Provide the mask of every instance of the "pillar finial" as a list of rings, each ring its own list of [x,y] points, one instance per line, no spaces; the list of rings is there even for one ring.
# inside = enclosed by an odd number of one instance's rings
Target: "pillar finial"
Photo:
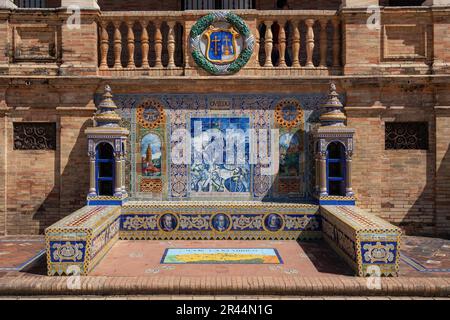
[[[112,98],[113,96],[111,87],[107,84],[104,89],[104,92],[102,96],[102,100],[98,106],[97,111],[94,116],[95,126],[99,126],[118,127],[121,120],[121,118],[116,112],[117,107],[115,103]]]
[[[320,121],[322,126],[345,126],[346,116],[342,111],[343,105],[339,99],[339,95],[337,92],[336,86],[334,82],[330,82],[328,97],[324,104],[321,107],[327,111],[320,116]]]

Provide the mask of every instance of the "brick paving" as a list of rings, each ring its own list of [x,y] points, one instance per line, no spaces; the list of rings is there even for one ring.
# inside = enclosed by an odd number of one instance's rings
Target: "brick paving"
[[[118,300],[116,299],[125,300],[241,300],[271,300],[269,301],[278,300],[450,300],[450,298],[420,297],[393,297],[387,296],[383,297],[375,296],[355,296],[351,297],[345,296],[306,296],[302,297],[296,296],[271,296],[267,295],[251,296],[242,295],[234,296],[215,296],[171,295],[128,295],[126,296],[79,296],[75,297],[69,296],[30,296],[0,297],[0,300],[46,300],[50,299],[55,300]]]
[[[67,277],[46,277],[45,272],[45,256],[37,260],[32,267],[21,272],[15,271],[0,272],[0,296],[11,297],[33,296],[37,299],[52,296],[67,298],[71,296],[81,296],[88,299],[100,296],[104,298],[122,296],[155,299],[184,296],[201,298],[222,297],[232,298],[244,295],[248,297],[320,297],[339,296],[362,298],[435,297],[450,297],[450,272],[431,272],[438,264],[441,271],[447,268],[449,260],[448,250],[450,241],[439,239],[405,237],[402,251],[426,270],[417,270],[417,265],[410,265],[411,261],[402,261],[399,278],[381,278],[381,289],[370,289],[366,278],[354,277],[342,261],[324,243],[301,243],[278,241],[252,242],[215,242],[210,244],[216,247],[255,247],[276,247],[286,264],[277,266],[259,265],[234,266],[226,265],[191,265],[175,266],[159,264],[162,249],[171,246],[188,246],[195,247],[203,243],[196,241],[188,242],[165,242],[131,241],[119,242],[99,265],[91,276],[81,277],[78,288],[70,289],[69,285],[77,282]],[[20,241],[10,241],[9,251],[15,250],[24,251]],[[8,264],[4,254],[0,259],[1,263]]]

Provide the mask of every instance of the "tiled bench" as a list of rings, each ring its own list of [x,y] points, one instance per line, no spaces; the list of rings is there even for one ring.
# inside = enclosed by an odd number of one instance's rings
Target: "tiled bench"
[[[355,271],[360,276],[369,276],[373,275],[386,276],[398,276],[399,254],[399,250],[401,234],[401,230],[393,225],[376,216],[354,206],[321,206],[322,226],[324,239],[334,248]]]
[[[48,275],[69,275],[76,274],[87,275],[109,250],[119,237],[120,217],[120,206],[86,206],[61,220],[45,230],[46,240]]]

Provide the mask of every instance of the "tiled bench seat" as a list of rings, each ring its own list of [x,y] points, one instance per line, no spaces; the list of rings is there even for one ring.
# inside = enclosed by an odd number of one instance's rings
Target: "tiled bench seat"
[[[45,230],[46,239],[48,275],[69,275],[76,274],[87,275],[109,250],[119,237],[120,215],[120,206],[86,206],[61,220]]]
[[[372,214],[353,206],[321,206],[322,226],[324,238],[345,260],[355,271],[360,276],[398,276],[399,252],[401,230],[397,227]]]

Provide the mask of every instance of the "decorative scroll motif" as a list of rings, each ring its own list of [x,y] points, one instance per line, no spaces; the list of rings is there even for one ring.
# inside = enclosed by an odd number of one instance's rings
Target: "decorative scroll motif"
[[[225,11],[211,13],[199,19],[195,25],[191,28],[190,39],[191,49],[194,60],[199,66],[208,72],[215,75],[232,74],[237,72],[247,64],[253,53],[254,44],[255,40],[249,28],[241,18],[233,13]],[[220,26],[227,25],[226,29]],[[240,42],[236,41],[239,37]],[[206,44],[203,42],[206,38]]]
[[[320,223],[317,217],[315,216],[307,216],[303,215],[295,216],[286,215],[285,218],[285,230],[318,230],[320,227]]]
[[[152,230],[157,229],[157,217],[156,215],[150,216],[141,216],[137,215],[135,216],[123,216],[122,227],[123,229],[128,230]]]
[[[372,243],[366,243],[362,242],[362,247],[363,263],[394,263],[396,254],[395,251],[396,245],[393,243],[380,242]]]
[[[81,242],[72,242],[68,241],[64,243],[51,243],[50,247],[52,252],[51,257],[53,262],[63,262],[68,261],[79,262],[83,261],[85,247],[85,243]]]
[[[137,112],[137,119],[139,124],[143,127],[148,129],[152,129],[160,126],[165,120],[165,116],[164,109],[161,103],[155,100],[148,100],[138,107]]]
[[[396,150],[401,149],[411,149],[428,150],[428,124],[425,122],[385,122],[385,149],[392,149]]]
[[[56,123],[39,123],[36,122],[32,123],[13,123],[14,131],[14,150],[56,150]]]
[[[303,125],[304,114],[302,108],[300,104],[297,100],[293,99],[285,99],[278,103],[275,109],[275,118],[277,122],[280,126],[290,128]]]
[[[235,215],[237,216],[232,216],[233,224],[233,229],[238,230],[255,229],[259,230],[259,229],[263,230],[264,217],[261,215]]]
[[[210,216],[208,215],[181,215],[180,218],[180,230],[209,230],[210,228]]]

